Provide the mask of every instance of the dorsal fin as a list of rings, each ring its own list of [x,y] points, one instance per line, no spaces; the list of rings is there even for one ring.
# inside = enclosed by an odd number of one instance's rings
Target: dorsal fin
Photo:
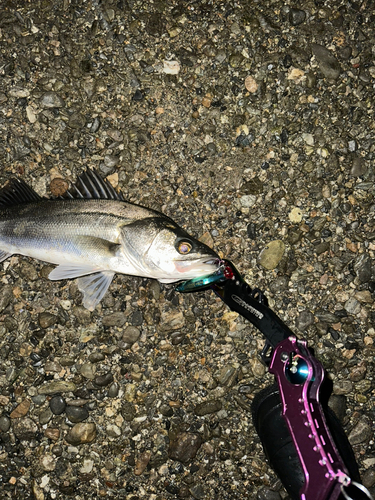
[[[125,200],[121,192],[117,192],[109,182],[101,177],[97,171],[88,169],[78,177],[76,183],[72,185],[70,189],[63,195],[64,198],[77,199],[108,199],[121,201],[125,201]]]
[[[43,198],[39,195],[24,181],[22,179],[12,178],[8,182],[0,191],[0,206],[7,207],[28,203],[35,202],[42,200]]]

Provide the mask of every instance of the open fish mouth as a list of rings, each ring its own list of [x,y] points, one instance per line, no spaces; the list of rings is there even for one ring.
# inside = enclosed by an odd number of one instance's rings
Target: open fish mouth
[[[181,260],[175,261],[175,266],[178,272],[189,274],[192,274],[188,277],[196,277],[200,275],[214,273],[220,266],[220,258],[203,258],[195,260]]]
[[[221,259],[217,258],[212,258],[203,262],[204,264],[211,265],[217,265],[218,268],[221,264]]]

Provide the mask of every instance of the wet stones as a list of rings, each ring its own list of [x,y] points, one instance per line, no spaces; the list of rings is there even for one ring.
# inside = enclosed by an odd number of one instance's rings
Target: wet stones
[[[341,72],[341,68],[340,64],[330,50],[321,45],[313,43],[311,45],[311,49],[313,54],[316,58],[318,62],[319,68],[325,77],[331,79],[336,80],[339,76]]]
[[[274,240],[269,243],[261,252],[258,257],[258,263],[264,267],[265,269],[270,270],[275,269],[281,260],[284,255],[285,249],[285,244],[280,240]]]
[[[33,439],[38,431],[38,427],[36,423],[29,417],[19,418],[13,420],[12,427],[13,431],[17,438],[22,441],[22,440],[29,441]]]
[[[222,405],[221,401],[217,400],[210,400],[201,403],[195,406],[194,411],[194,413],[198,416],[202,416],[220,411],[222,409]]]
[[[121,327],[125,324],[126,320],[126,317],[124,313],[120,311],[118,311],[103,317],[103,326],[109,327],[118,326],[116,327]]]
[[[97,386],[101,387],[105,387],[109,385],[113,382],[113,375],[110,371],[105,374],[97,376],[94,378],[94,382]]]
[[[372,265],[370,256],[366,253],[362,253],[355,261],[353,267],[357,277],[362,283],[366,283],[371,279],[372,271]]]
[[[40,100],[40,104],[43,108],[47,109],[54,108],[60,108],[65,106],[65,102],[61,96],[55,92],[51,91],[47,92],[41,96]]]
[[[90,443],[95,440],[96,436],[96,427],[95,423],[77,423],[73,428],[69,430],[65,438],[67,442],[75,446],[86,443]]]
[[[139,329],[137,327],[133,326],[127,326],[124,331],[124,332],[122,336],[122,341],[128,344],[132,344],[136,342],[139,338],[141,333]]]
[[[41,328],[46,329],[49,327],[54,325],[57,321],[57,316],[53,314],[46,311],[39,314],[38,321]]]
[[[5,308],[9,305],[12,300],[13,297],[12,286],[8,285],[4,285],[6,286],[1,287],[0,294],[0,313],[4,311]]]
[[[314,323],[314,316],[311,312],[311,311],[306,310],[301,312],[298,316],[296,320],[296,326],[300,331],[304,332],[308,327]]]
[[[66,406],[66,403],[64,399],[61,395],[57,395],[52,397],[50,401],[49,406],[51,410],[54,415],[58,415],[62,414],[65,410]]]
[[[362,443],[367,441],[373,437],[373,431],[367,417],[363,416],[349,434],[348,439],[351,445]]]
[[[306,12],[302,10],[294,8],[291,8],[289,12],[289,21],[292,26],[297,26],[301,24],[305,21],[306,17]]]
[[[1,415],[0,418],[0,432],[6,432],[10,429],[11,425],[11,421],[10,418],[5,415]]]
[[[28,412],[30,408],[31,402],[29,399],[25,399],[11,412],[10,417],[12,419],[24,417]]]
[[[57,380],[55,381],[49,382],[43,385],[38,389],[38,393],[41,394],[46,394],[46,395],[59,393],[70,392],[74,392],[76,389],[76,385],[72,382],[61,380]]]
[[[170,459],[176,460],[183,463],[189,463],[196,455],[202,443],[202,437],[198,434],[187,432],[179,432],[171,439],[168,451],[168,455]]]
[[[88,410],[84,407],[76,406],[72,406],[68,405],[66,408],[65,412],[68,419],[73,423],[79,423],[88,418],[89,414]]]
[[[171,332],[175,330],[181,329],[185,323],[185,318],[182,312],[174,310],[164,311],[162,312],[159,326],[160,330],[166,333]]]

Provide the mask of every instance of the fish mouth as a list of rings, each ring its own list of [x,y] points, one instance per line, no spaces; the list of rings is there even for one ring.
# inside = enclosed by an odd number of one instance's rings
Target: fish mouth
[[[221,264],[221,260],[218,258],[212,258],[210,259],[209,259],[203,262],[204,264],[213,265],[217,265],[218,268]]]
[[[215,272],[220,266],[220,259],[211,257],[210,258],[204,257],[199,259],[187,261],[188,260],[183,260],[175,261],[176,270],[184,275],[184,277],[180,279],[185,279],[191,277],[197,277],[210,274]]]

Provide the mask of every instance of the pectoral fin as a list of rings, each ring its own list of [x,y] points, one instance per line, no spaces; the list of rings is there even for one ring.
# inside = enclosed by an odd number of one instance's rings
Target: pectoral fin
[[[83,306],[92,312],[103,297],[112,281],[114,274],[113,272],[98,272],[100,273],[93,274],[79,278],[77,281],[79,290],[83,293]]]
[[[113,277],[115,273],[110,271],[101,271],[96,267],[88,265],[75,265],[58,265],[49,275],[49,279],[53,280],[70,279],[80,277],[77,281],[78,287],[83,295],[83,304],[88,310],[93,311],[104,295],[112,281]]]

